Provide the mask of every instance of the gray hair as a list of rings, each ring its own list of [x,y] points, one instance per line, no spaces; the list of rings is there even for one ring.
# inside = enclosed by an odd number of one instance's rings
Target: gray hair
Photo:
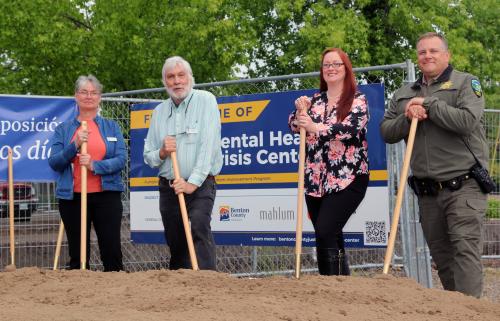
[[[190,79],[191,85],[191,87],[193,87],[195,83],[194,77],[193,76],[192,69],[188,61],[179,56],[173,56],[166,59],[162,69],[162,81],[165,86],[166,86],[165,78],[168,71],[172,69],[177,65],[181,65],[187,72]]]
[[[100,94],[101,93],[102,93],[103,86],[102,85],[98,79],[93,75],[90,74],[86,76],[84,75],[79,76],[75,83],[75,93],[79,91],[81,87],[82,87],[88,82],[94,85],[94,86]]]
[[[428,33],[421,34],[418,39],[416,43],[417,47],[420,41],[424,39],[433,38],[435,37],[440,39],[444,46],[444,50],[448,50],[448,42],[446,38],[442,34],[435,32],[426,32]]]

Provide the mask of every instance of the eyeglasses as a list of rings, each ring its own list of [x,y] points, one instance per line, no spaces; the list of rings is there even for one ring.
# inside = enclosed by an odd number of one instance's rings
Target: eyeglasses
[[[76,92],[80,95],[84,96],[88,96],[95,97],[100,95],[100,92],[92,91],[91,92],[84,90]]]
[[[324,69],[327,69],[331,67],[332,68],[338,69],[345,64],[342,62],[335,62],[333,63],[323,63],[322,66]]]

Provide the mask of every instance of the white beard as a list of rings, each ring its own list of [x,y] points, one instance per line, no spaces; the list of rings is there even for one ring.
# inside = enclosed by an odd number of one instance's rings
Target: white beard
[[[172,90],[168,88],[165,89],[172,100],[181,102],[188,96],[192,89],[192,86],[190,86],[186,88],[186,90],[181,94],[177,94]]]

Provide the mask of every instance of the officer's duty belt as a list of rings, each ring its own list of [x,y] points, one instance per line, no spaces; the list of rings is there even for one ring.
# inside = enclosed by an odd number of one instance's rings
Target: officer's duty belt
[[[421,196],[427,195],[430,196],[435,196],[442,190],[446,188],[453,191],[460,189],[462,186],[462,182],[472,177],[467,173],[445,181],[437,181],[427,178],[418,178],[414,176],[410,176],[408,179],[408,185],[412,188],[416,195]]]

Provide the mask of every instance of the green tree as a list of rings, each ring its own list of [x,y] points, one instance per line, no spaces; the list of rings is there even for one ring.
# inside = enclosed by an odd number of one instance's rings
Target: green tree
[[[319,58],[323,49],[327,47],[341,47],[353,56],[353,60],[359,64],[369,64],[369,56],[367,46],[368,25],[365,18],[359,11],[357,7],[349,4],[355,2],[359,2],[362,6],[365,1],[343,1],[277,0],[261,0],[255,4],[242,1],[244,7],[254,19],[252,27],[259,37],[258,46],[249,50],[250,60],[254,63],[249,66],[249,75],[254,77],[266,75],[275,75],[315,71],[319,69]]]
[[[119,91],[162,86],[160,71],[164,58],[173,55],[181,55],[191,62],[197,83],[231,79],[242,74],[255,77],[317,71],[322,50],[327,47],[341,47],[349,54],[355,66],[365,66],[398,63],[408,59],[415,59],[415,42],[419,34],[429,31],[443,32],[449,40],[453,65],[458,69],[470,72],[480,77],[486,92],[487,107],[500,109],[498,38],[500,33],[498,19],[500,9],[497,0],[421,0],[417,1],[395,0],[202,0],[179,1],[175,0],[111,0],[90,2],[85,0],[11,0],[2,2],[0,13],[0,91],[6,93],[71,94],[74,79],[80,74],[93,73],[103,82],[106,91]]]
[[[32,0],[34,1],[2,1],[0,13],[0,76],[0,88],[3,93],[18,93],[57,94],[67,93],[68,86],[72,87],[75,77],[68,76],[78,74],[85,66],[81,53],[82,43],[86,42],[86,36],[82,16],[78,11],[77,5],[70,5],[65,1]]]
[[[74,81],[79,74],[93,73],[103,82],[106,91],[119,91],[161,86],[161,67],[166,57],[173,55],[181,55],[191,62],[197,81],[209,82],[218,79],[226,79],[231,75],[236,64],[247,64],[246,45],[252,43],[254,32],[241,24],[246,18],[239,15],[238,6],[230,1],[212,0],[171,1],[149,0],[114,0],[98,1],[94,4],[84,0],[77,1],[45,0],[14,0],[8,6],[4,4],[0,13],[0,78],[1,92],[66,95],[71,94]]]
[[[477,1],[465,0],[460,1],[446,0],[422,0],[413,2],[398,0],[373,1],[364,8],[364,15],[370,20],[370,44],[369,51],[374,54],[370,63],[374,65],[399,62],[409,58],[416,61],[415,42],[420,34],[430,31],[437,31],[442,33],[447,37],[452,55],[451,63],[458,69],[472,73],[481,78],[483,86],[486,91],[487,107],[492,108],[500,108],[499,93],[499,86],[500,60],[498,49],[500,26],[498,19],[500,8],[497,0],[481,0]]]

